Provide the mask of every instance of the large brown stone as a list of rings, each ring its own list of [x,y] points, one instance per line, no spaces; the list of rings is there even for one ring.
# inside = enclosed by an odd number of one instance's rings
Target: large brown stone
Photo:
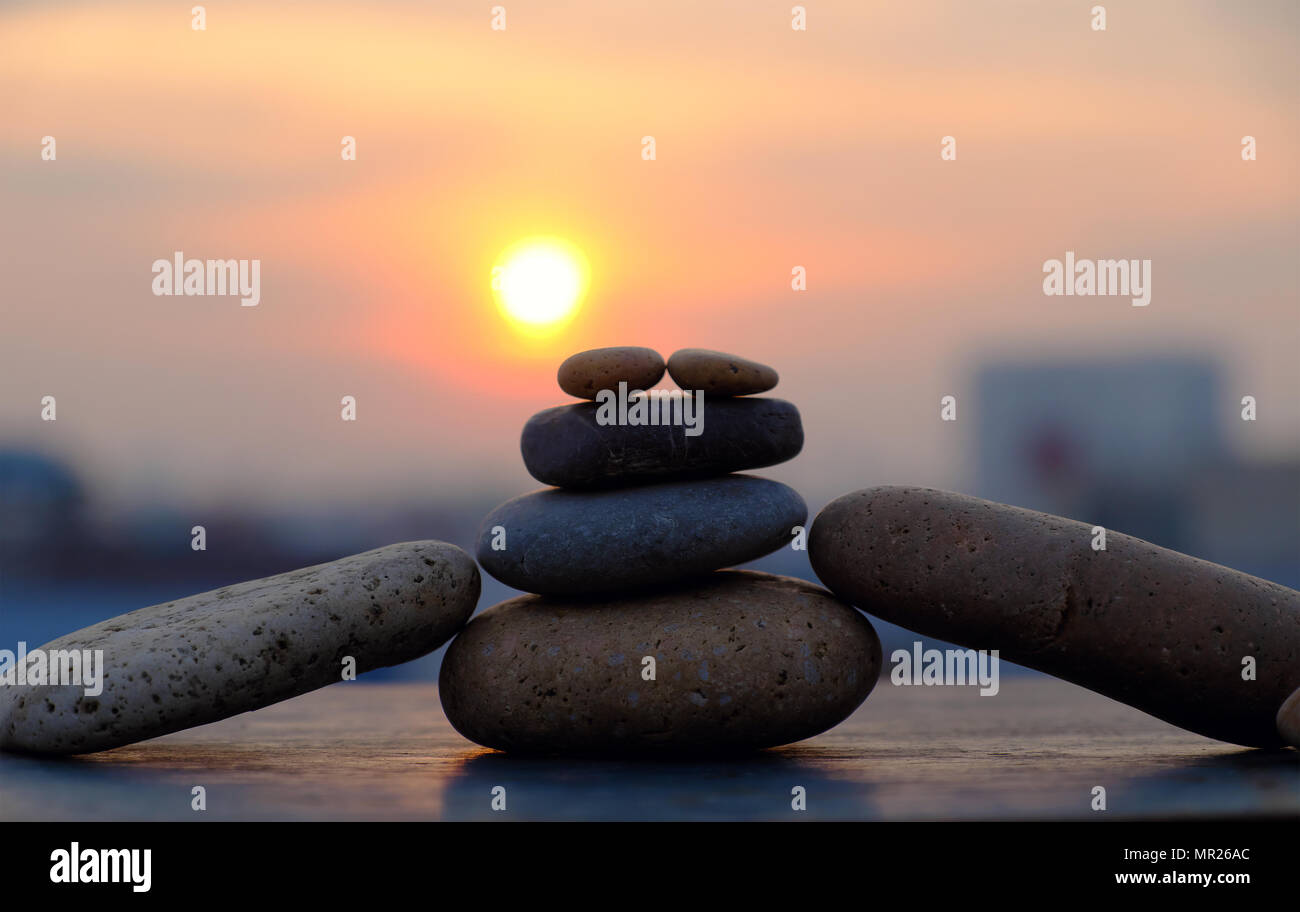
[[[748,571],[716,572],[699,585],[593,602],[526,596],[502,602],[473,619],[450,646],[442,665],[439,693],[446,716],[459,732],[481,745],[506,751],[542,753],[675,752],[701,753],[757,749],[806,739],[842,721],[863,701],[875,683],[881,659],[879,641],[867,618],[819,587],[799,580]],[[654,658],[655,681],[643,678],[646,656]]]
[[[1274,721],[1279,707],[1300,683],[1300,592],[1108,530],[1105,550],[1093,550],[1091,525],[945,491],[908,487],[875,487],[833,500],[816,518],[809,537],[809,556],[819,578],[836,594],[869,613],[912,630],[973,649],[1000,649],[1002,658],[1061,677],[1202,735],[1244,745],[1275,748],[1283,743]],[[1243,679],[1244,661],[1253,658],[1254,679]]]

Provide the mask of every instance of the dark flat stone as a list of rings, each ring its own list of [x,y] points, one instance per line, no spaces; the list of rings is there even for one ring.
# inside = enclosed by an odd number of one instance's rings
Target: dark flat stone
[[[582,403],[551,408],[534,415],[524,427],[521,442],[522,457],[531,476],[544,483],[561,487],[582,488],[610,487],[624,484],[706,477],[778,464],[797,456],[803,445],[803,430],[797,408],[787,401],[773,398],[704,399],[702,434],[688,437],[682,425],[634,426],[597,424],[597,403]]]
[[[799,494],[785,484],[744,474],[690,482],[676,482],[604,491],[543,490],[520,496],[497,507],[484,521],[478,537],[477,557],[484,570],[505,584],[528,592],[562,595],[612,592],[682,580],[758,558],[792,542],[791,528],[806,521],[807,508]],[[493,550],[494,539],[500,542],[497,526],[504,530],[504,549]]]

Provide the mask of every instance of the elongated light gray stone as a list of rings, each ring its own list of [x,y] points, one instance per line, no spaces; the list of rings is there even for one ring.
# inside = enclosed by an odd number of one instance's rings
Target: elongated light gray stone
[[[72,755],[109,749],[257,709],[342,680],[344,657],[354,657],[358,673],[415,659],[442,645],[470,618],[480,592],[480,577],[474,561],[458,547],[435,540],[392,545],[316,566],[232,586],[131,612],[54,640],[41,650],[104,650],[102,693],[89,697],[82,686],[57,684],[0,686],[0,749]]]
[[[1199,734],[1245,746],[1276,747],[1284,744],[1274,720],[1281,704],[1300,684],[1300,592],[1107,529],[1104,550],[1094,550],[1091,525],[950,492],[910,487],[875,487],[833,500],[816,518],[809,537],[809,557],[818,576],[836,594],[869,613],[912,630],[972,648],[1000,649],[1002,658],[1058,676]]]

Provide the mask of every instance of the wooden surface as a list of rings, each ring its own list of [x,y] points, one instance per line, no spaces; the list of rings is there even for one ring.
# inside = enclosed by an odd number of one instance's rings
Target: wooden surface
[[[426,820],[491,819],[533,820],[947,819],[1289,816],[1300,814],[1300,753],[1247,750],[1199,737],[1062,681],[1034,676],[1003,678],[998,696],[982,697],[970,687],[894,687],[885,679],[851,719],[817,738],[739,760],[696,762],[527,760],[483,750],[462,738],[446,723],[432,684],[340,684],[258,712],[82,759],[50,760],[0,755],[0,818],[9,820],[292,819]],[[789,807],[794,785],[807,791],[807,812],[797,814]],[[1105,814],[1089,809],[1095,785],[1108,789]],[[207,812],[191,811],[191,788],[206,788]],[[492,788],[506,786],[506,812],[490,810]]]

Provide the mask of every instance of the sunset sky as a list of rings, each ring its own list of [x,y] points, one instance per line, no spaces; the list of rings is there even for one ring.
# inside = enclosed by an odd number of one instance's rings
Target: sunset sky
[[[772,364],[804,417],[807,445],[798,460],[764,473],[796,485],[812,504],[871,483],[922,483],[961,488],[978,415],[967,409],[954,427],[939,422],[939,397],[970,393],[973,370],[990,359],[1195,351],[1225,366],[1224,427],[1243,454],[1293,453],[1300,435],[1300,122],[1300,15],[1294,2],[1107,2],[1107,31],[1092,31],[1088,3],[809,1],[807,32],[790,29],[790,2],[506,0],[507,30],[491,30],[491,1],[207,3],[207,30],[191,30],[190,3],[0,3],[0,266],[5,331],[0,336],[0,444],[32,446],[70,458],[106,498],[285,504],[493,492],[503,498],[533,487],[518,456],[519,429],[533,411],[568,400],[554,383],[557,364],[571,352],[608,344],[720,348]],[[589,260],[591,289],[576,320],[545,341],[519,334],[494,306],[489,272],[503,248],[533,234],[565,237]],[[1152,304],[1134,309],[1125,298],[1043,296],[1041,264],[1070,250],[1082,257],[1152,259]],[[230,297],[154,297],[150,264],[179,250],[198,258],[260,258],[262,303],[246,309]],[[1258,426],[1231,425],[1244,392],[1260,400]],[[58,421],[39,420],[43,395],[57,396]],[[342,396],[357,397],[358,421],[339,420]],[[793,266],[807,267],[807,292],[790,290]],[[1241,160],[1242,136],[1256,136],[1258,161]],[[956,137],[957,161],[940,160],[940,139]],[[357,161],[341,160],[340,139],[356,136]],[[57,161],[40,159],[45,135],[57,139]],[[656,137],[656,161],[641,159],[644,135]]]

